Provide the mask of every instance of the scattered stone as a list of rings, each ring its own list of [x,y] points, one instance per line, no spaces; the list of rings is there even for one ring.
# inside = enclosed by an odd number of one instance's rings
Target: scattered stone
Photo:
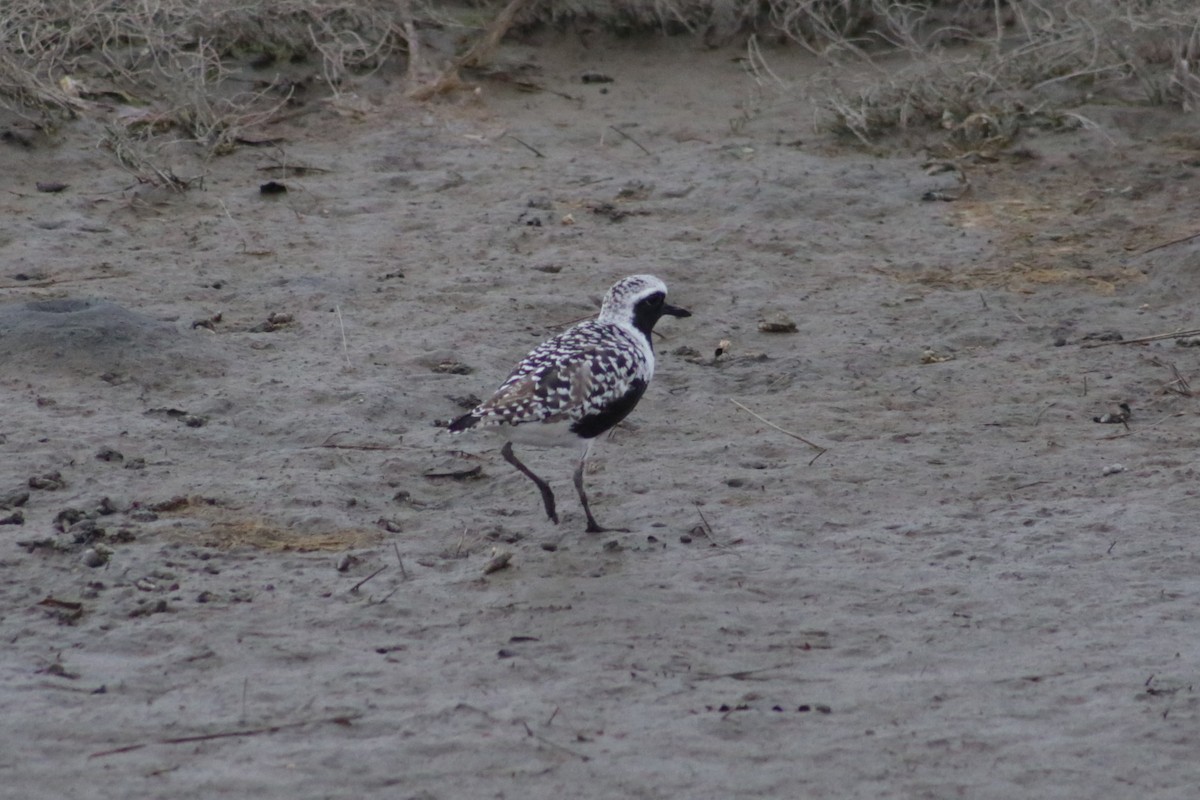
[[[66,533],[73,538],[72,539],[75,544],[90,544],[96,541],[104,539],[106,535],[105,529],[97,525],[94,519],[84,519],[70,526]]]
[[[159,416],[177,420],[182,422],[189,427],[195,428],[202,427],[207,424],[208,420],[205,416],[192,414],[184,410],[175,408],[160,407],[145,411],[145,416]]]
[[[109,557],[108,553],[99,551],[98,549],[89,548],[84,551],[81,561],[84,565],[91,568],[97,568],[103,566],[108,563]]]
[[[483,575],[488,575],[506,568],[510,566],[512,556],[512,552],[502,552],[495,555],[485,566],[483,570]]]
[[[345,572],[360,562],[359,558],[350,553],[342,553],[338,559],[335,566],[337,571],[341,572]]]
[[[132,529],[126,526],[123,526],[117,530],[115,534],[109,536],[108,540],[115,543],[128,543],[136,540],[136,537]]]
[[[474,371],[471,367],[461,362],[452,360],[448,360],[439,363],[432,368],[433,372],[441,374],[451,374],[464,375],[469,374]]]
[[[262,332],[272,332],[277,330],[282,327],[289,325],[295,320],[292,314],[277,312],[272,312],[268,317],[266,321],[250,328],[249,332],[255,333]]]
[[[39,181],[35,184],[37,191],[45,193],[58,193],[68,188],[68,184],[56,181]]]
[[[1097,417],[1093,417],[1094,423],[1107,424],[1123,424],[1128,428],[1128,423],[1132,416],[1131,408],[1127,403],[1121,402],[1118,407],[1120,412],[1109,412]]]
[[[54,526],[57,531],[64,532],[79,521],[88,517],[88,513],[80,509],[72,508],[66,508],[57,513],[54,519]]]
[[[148,505],[149,510],[154,512],[165,513],[176,511],[186,507],[190,504],[189,498],[185,496],[176,496],[167,500]]]
[[[28,484],[31,489],[49,491],[61,490],[66,486],[65,481],[58,470],[38,476],[33,476],[28,479]]]
[[[24,506],[29,498],[29,492],[22,489],[19,489],[0,494],[0,508],[7,509]]]
[[[198,319],[193,321],[190,326],[192,330],[202,329],[215,332],[217,323],[221,320],[221,314],[217,314],[210,317]]]
[[[930,364],[943,363],[954,359],[954,356],[949,354],[941,354],[932,349],[926,349],[922,352],[921,361],[922,364]]]
[[[24,524],[24,516],[22,512],[18,510],[15,510],[7,516],[0,517],[0,525],[20,525]]]
[[[95,459],[107,462],[123,462],[124,458],[123,454],[113,448],[107,447],[102,447],[95,455]]]
[[[602,84],[613,83],[615,79],[608,75],[597,71],[587,71],[581,74],[581,82],[585,84]]]
[[[141,605],[128,614],[132,618],[146,616],[159,613],[166,613],[171,610],[168,605],[166,599],[160,599],[154,602],[142,601]]]
[[[781,313],[770,315],[759,321],[758,326],[759,331],[766,333],[793,333],[797,332],[797,325],[791,318]]]
[[[124,469],[135,470],[144,470],[146,466],[145,458],[140,457],[127,460],[124,465]]]
[[[1124,472],[1127,468],[1120,463],[1116,463],[1103,468],[1102,472],[1102,476],[1107,476]]]

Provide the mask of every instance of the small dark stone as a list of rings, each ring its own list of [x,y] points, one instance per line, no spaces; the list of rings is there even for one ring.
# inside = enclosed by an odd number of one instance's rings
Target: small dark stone
[[[136,537],[132,530],[127,527],[122,527],[117,530],[116,533],[110,536],[110,541],[118,543],[126,543],[135,541]]]
[[[443,374],[455,374],[464,375],[469,374],[474,370],[469,366],[459,361],[448,360],[439,363],[432,368],[432,372]]]
[[[692,536],[686,534],[680,535],[680,542],[686,544],[690,544],[693,540]]]
[[[37,490],[53,491],[65,488],[65,482],[58,470],[38,476],[33,476],[28,479],[28,484],[30,488]]]
[[[68,188],[68,184],[55,181],[38,181],[35,185],[37,190],[40,192],[49,193],[58,193]]]
[[[60,531],[65,531],[76,523],[87,517],[87,513],[80,509],[72,508],[66,508],[57,513],[54,519],[54,527]]]
[[[497,657],[501,659],[505,659],[513,657],[517,655],[515,651],[507,649],[502,649],[497,652]]]
[[[29,492],[24,490],[19,489],[0,494],[0,507],[5,509],[19,507],[25,505],[29,498]]]
[[[113,448],[107,447],[102,447],[95,455],[96,459],[107,462],[123,462],[124,458],[123,454]]]
[[[84,519],[70,526],[67,532],[73,539],[76,544],[88,544],[105,538],[106,533],[105,529],[97,525],[95,521],[90,519]]]
[[[594,71],[588,71],[581,74],[581,82],[585,84],[604,84],[614,82],[614,78],[606,74]]]
[[[283,194],[288,191],[286,185],[275,181],[269,181],[260,185],[260,194],[265,195],[274,195]]]
[[[24,516],[22,512],[17,509],[8,515],[0,518],[0,525],[20,525],[24,524]]]
[[[548,552],[556,552],[558,548],[557,544],[551,542],[541,543],[541,549]]]

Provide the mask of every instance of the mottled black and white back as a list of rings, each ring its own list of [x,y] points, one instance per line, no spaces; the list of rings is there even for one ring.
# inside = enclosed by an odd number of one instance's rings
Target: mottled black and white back
[[[528,354],[516,367],[492,397],[450,425],[453,432],[488,426],[520,426],[532,423],[560,423],[577,438],[590,439],[618,424],[637,404],[653,376],[656,362],[650,333],[662,315],[689,316],[688,312],[665,304],[667,289],[663,282],[652,275],[634,275],[620,281],[606,293],[598,319],[583,322],[541,344]]]
[[[691,312],[666,303],[666,284],[652,275],[633,275],[618,282],[606,294],[598,318],[577,325],[539,345],[518,364],[493,396],[448,426],[453,434],[479,428],[493,428],[513,439],[539,445],[585,443],[574,481],[587,516],[589,532],[601,530],[592,516],[583,487],[583,471],[592,440],[624,419],[635,407],[648,386],[656,365],[651,335],[661,316],[689,317]],[[514,457],[511,441],[502,450],[502,456],[538,485],[549,517],[558,522],[552,491],[547,484]]]

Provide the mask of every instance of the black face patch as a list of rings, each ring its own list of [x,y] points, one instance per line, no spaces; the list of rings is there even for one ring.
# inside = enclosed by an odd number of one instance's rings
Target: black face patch
[[[650,340],[650,335],[655,325],[662,315],[665,302],[665,294],[661,292],[656,292],[636,303],[633,309],[633,325]]]
[[[582,417],[571,426],[571,431],[583,439],[593,438],[612,428],[627,416],[635,407],[646,390],[647,382],[641,379],[634,379],[626,393],[595,413]]]

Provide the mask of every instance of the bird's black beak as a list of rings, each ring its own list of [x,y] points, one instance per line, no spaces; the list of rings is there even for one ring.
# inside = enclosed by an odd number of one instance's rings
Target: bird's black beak
[[[682,308],[668,304],[664,304],[662,308],[662,314],[673,316],[679,318],[688,317],[692,316],[691,312]]]

